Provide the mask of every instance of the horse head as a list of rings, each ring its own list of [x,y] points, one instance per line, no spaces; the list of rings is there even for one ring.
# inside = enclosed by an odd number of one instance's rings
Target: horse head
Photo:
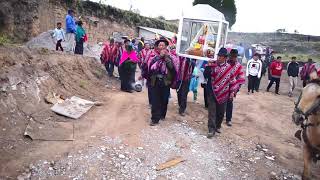
[[[311,77],[314,76],[309,84],[304,88],[303,89],[301,94],[298,100],[295,104],[295,109],[292,116],[293,122],[299,125],[312,114],[316,114],[320,109],[320,82],[319,78],[315,78],[315,75],[311,74],[310,75]]]

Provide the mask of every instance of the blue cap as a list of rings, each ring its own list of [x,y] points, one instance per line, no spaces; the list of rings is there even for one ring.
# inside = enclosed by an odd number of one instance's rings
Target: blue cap
[[[227,57],[228,56],[228,52],[226,48],[221,48],[218,53],[218,56],[223,56]]]

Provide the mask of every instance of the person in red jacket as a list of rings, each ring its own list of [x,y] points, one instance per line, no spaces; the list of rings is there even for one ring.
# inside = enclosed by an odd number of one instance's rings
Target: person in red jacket
[[[276,84],[275,93],[278,94],[279,94],[280,81],[281,75],[283,69],[283,65],[281,61],[281,56],[278,56],[276,60],[272,62],[270,66],[271,76],[271,80],[267,88],[267,92],[269,92],[269,91],[275,81]]]

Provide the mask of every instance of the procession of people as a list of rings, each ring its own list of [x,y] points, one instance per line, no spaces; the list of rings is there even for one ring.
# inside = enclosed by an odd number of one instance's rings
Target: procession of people
[[[221,47],[215,59],[215,53],[209,48],[206,53],[208,59],[204,60],[188,58],[177,54],[176,50],[177,36],[169,38],[157,35],[154,40],[148,41],[144,37],[136,38],[132,38],[124,37],[120,40],[111,38],[104,44],[100,59],[106,70],[109,77],[114,77],[114,70],[117,68],[121,83],[120,90],[129,93],[136,91],[136,83],[140,80],[141,86],[146,86],[148,96],[148,103],[151,111],[150,124],[152,126],[159,124],[160,120],[165,120],[168,109],[169,100],[171,96],[170,89],[176,90],[178,103],[177,111],[182,117],[186,116],[189,92],[193,92],[193,101],[199,104],[198,99],[198,89],[200,84],[203,89],[204,101],[205,108],[208,110],[208,138],[212,138],[217,133],[221,133],[222,120],[226,119],[226,125],[231,127],[234,107],[234,101],[242,85],[244,85],[247,78],[248,95],[259,92],[260,88],[260,82],[267,72],[269,81],[266,91],[269,92],[275,82],[275,94],[279,94],[281,74],[284,69],[284,65],[280,56],[274,59],[274,52],[268,48],[264,61],[259,53],[252,51],[250,58],[244,68],[242,62],[242,58],[245,54],[243,45],[234,49]],[[62,47],[61,43],[67,41],[66,51],[74,51],[75,54],[83,54],[83,44],[87,39],[87,35],[83,27],[83,21],[76,21],[74,17],[74,11],[69,10],[66,19],[66,34],[62,28],[61,23],[57,23],[57,27],[54,32],[54,37],[56,41],[56,50],[65,51]],[[292,57],[291,61],[287,65],[287,71],[289,79],[289,85],[288,96],[292,97],[295,89],[298,85],[298,76],[300,75],[304,88],[310,79],[309,74],[317,69],[311,59],[303,66],[301,72],[296,57]],[[138,66],[141,71],[136,71]]]

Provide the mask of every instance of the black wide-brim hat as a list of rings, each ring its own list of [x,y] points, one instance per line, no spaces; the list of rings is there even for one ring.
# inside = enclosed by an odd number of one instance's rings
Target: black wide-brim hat
[[[155,42],[155,45],[157,48],[160,42],[164,42],[167,47],[169,44],[168,40],[162,37],[160,39]]]

